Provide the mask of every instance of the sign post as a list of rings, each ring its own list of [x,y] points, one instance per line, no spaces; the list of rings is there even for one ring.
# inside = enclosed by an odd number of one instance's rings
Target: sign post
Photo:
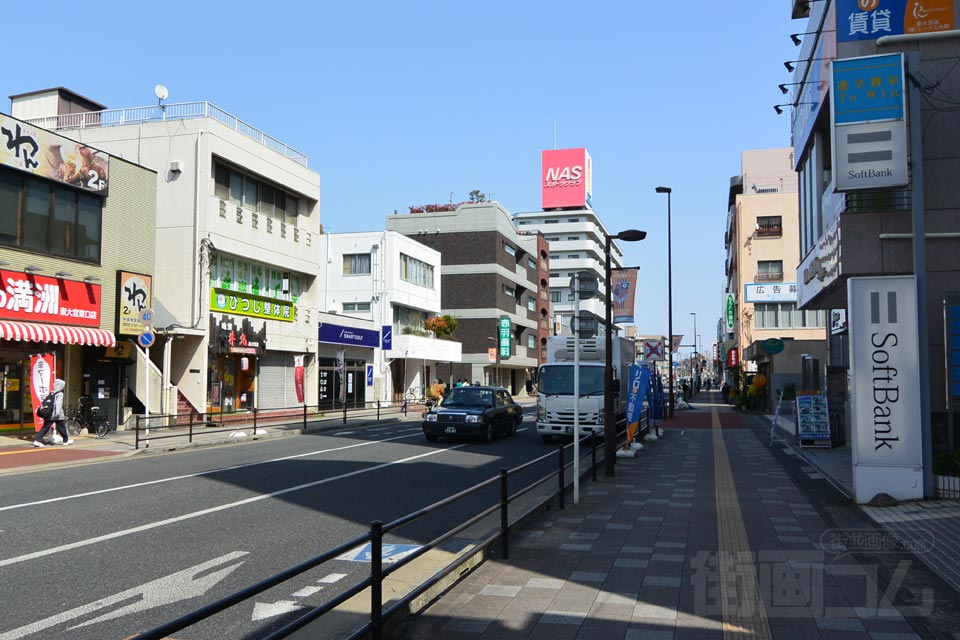
[[[144,395],[145,417],[145,448],[149,448],[150,410],[150,366],[151,362],[150,357],[150,348],[155,341],[155,334],[151,326],[153,321],[154,313],[153,309],[148,308],[141,311],[139,315],[139,320],[140,324],[144,325],[144,330],[138,335],[137,342],[145,351],[145,358],[146,382]]]

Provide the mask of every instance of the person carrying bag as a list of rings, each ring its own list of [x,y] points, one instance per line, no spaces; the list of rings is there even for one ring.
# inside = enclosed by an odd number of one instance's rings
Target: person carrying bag
[[[37,409],[37,415],[44,420],[43,425],[33,441],[33,447],[45,447],[44,440],[53,426],[62,439],[62,445],[71,445],[74,441],[70,439],[66,426],[66,416],[64,411],[63,392],[66,383],[60,379],[55,379],[53,390],[43,401]],[[50,401],[52,397],[52,408]]]

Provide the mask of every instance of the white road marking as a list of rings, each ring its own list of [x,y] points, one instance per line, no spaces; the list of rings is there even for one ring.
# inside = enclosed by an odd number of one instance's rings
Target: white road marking
[[[198,578],[196,576],[213,568],[231,562],[249,553],[236,551],[220,557],[96,601],[43,619],[28,625],[0,634],[0,640],[16,640],[43,630],[84,616],[114,605],[133,600],[130,604],[93,619],[72,627],[73,629],[124,616],[128,614],[153,608],[200,596],[244,563],[238,562]]]
[[[325,584],[332,584],[340,580],[348,575],[343,573],[332,573],[318,580],[317,582]]]
[[[320,591],[325,587],[322,586],[307,586],[293,593],[292,597],[302,598],[303,597],[308,597]]]
[[[294,601],[282,600],[272,603],[263,603],[257,602],[254,606],[251,621],[257,621],[284,614],[304,608],[303,606],[297,605]]]
[[[437,449],[413,456],[363,469],[357,470],[336,476],[286,488],[267,494],[263,494],[249,498],[161,520],[100,536],[53,547],[15,557],[0,560],[0,567],[7,566],[119,538],[208,515],[298,491],[330,483],[336,481],[380,470],[397,464],[401,464],[464,447],[466,443],[443,449]],[[1,635],[0,640],[4,640]]]
[[[77,494],[69,496],[63,496],[27,503],[23,503],[0,507],[0,512],[10,510],[46,504],[79,498],[154,485],[174,481],[199,477],[265,464],[284,461],[316,455],[335,452],[402,439],[411,436],[397,436],[399,437],[382,440],[357,443],[328,449],[324,449],[256,462],[166,478]]]

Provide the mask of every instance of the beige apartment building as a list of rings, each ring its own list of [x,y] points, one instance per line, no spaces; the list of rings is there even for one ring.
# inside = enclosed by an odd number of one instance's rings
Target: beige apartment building
[[[798,311],[796,266],[799,262],[798,182],[793,167],[793,152],[791,148],[743,151],[741,175],[731,178],[725,236],[726,258],[726,298],[733,297],[733,314],[726,314],[726,333],[720,354],[726,381],[736,389],[746,389],[755,375],[762,374],[768,381],[756,401],[761,408],[772,408],[783,389],[820,389],[820,377],[817,373],[825,362],[825,333],[826,311]]]

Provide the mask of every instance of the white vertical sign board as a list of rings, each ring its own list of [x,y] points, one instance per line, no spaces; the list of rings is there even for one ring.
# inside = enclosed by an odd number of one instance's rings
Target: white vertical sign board
[[[853,475],[854,497],[857,503],[866,503],[879,493],[886,493],[900,500],[923,499],[923,483],[916,286],[913,276],[852,278],[848,280],[848,317],[852,390]]]

